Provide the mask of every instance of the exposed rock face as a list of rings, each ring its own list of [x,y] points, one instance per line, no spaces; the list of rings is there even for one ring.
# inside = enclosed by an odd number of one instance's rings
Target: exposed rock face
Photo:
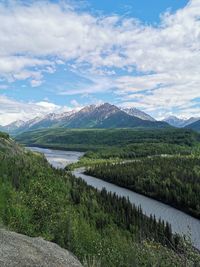
[[[0,266],[3,267],[83,267],[80,263],[71,253],[55,244],[44,240],[41,238],[33,238],[23,235],[1,229],[0,230]]]

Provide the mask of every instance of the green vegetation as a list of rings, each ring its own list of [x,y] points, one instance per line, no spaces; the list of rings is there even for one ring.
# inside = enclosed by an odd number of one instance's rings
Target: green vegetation
[[[62,147],[60,148],[65,148],[69,145],[85,146],[85,149],[88,150],[88,147],[93,147],[94,149],[99,146],[111,146],[126,145],[136,143],[169,143],[179,145],[193,145],[196,141],[200,141],[200,135],[197,133],[190,130],[184,129],[160,129],[158,130],[154,129],[150,130],[138,129],[74,129],[56,128],[51,129],[46,129],[27,132],[21,134],[16,137],[16,140],[21,142],[25,144],[36,145],[46,145],[48,144]]]
[[[9,134],[2,132],[0,132],[0,138],[5,139],[9,139]]]
[[[107,181],[127,188],[167,203],[180,209],[200,219],[200,157],[185,157],[181,156],[177,157],[173,156],[169,157],[153,157],[144,159],[136,160],[132,162],[122,163],[115,164],[114,169],[112,164],[106,163],[95,165],[87,169],[87,174],[92,175]]]
[[[27,151],[21,148],[10,139],[6,139],[1,136],[0,141],[0,214],[1,222],[9,228],[18,232],[32,236],[42,236],[48,240],[53,241],[70,250],[83,262],[85,266],[92,266],[93,261],[98,266],[106,267],[157,266],[165,267],[170,266],[197,266],[200,261],[199,256],[200,255],[183,243],[178,236],[172,235],[170,227],[162,222],[156,222],[154,217],[148,218],[142,214],[142,211],[132,206],[128,200],[106,193],[106,191],[99,192],[92,188],[87,186],[82,180],[76,179],[64,171],[52,169],[45,159],[40,154]]]
[[[57,149],[72,150],[87,151],[86,157],[95,159],[124,158],[130,159],[137,157],[142,157],[151,155],[170,154],[172,155],[177,154],[187,155],[192,153],[197,149],[196,147],[200,140],[200,135],[197,133],[190,130],[176,129],[144,130],[140,129],[86,129],[84,130],[56,128],[58,129],[49,129],[27,132],[17,136],[16,139],[20,143],[31,146],[36,146],[53,148]]]
[[[115,129],[99,130],[101,129],[70,130],[58,128],[54,129],[29,132],[19,135],[16,139],[28,145],[36,145],[46,147],[79,150],[86,151],[85,155],[81,158],[79,162],[68,166],[65,170],[70,170],[77,167],[84,166],[96,166],[89,170],[90,174],[94,174],[100,178],[106,179],[117,184],[157,199],[176,207],[190,214],[199,218],[200,214],[199,207],[200,200],[198,196],[199,182],[197,167],[198,156],[200,155],[200,134],[187,129],[162,129],[158,130],[130,129]],[[122,167],[120,161],[127,162]],[[120,175],[115,178],[117,171]],[[117,168],[112,168],[114,163]],[[106,175],[109,170],[110,176]],[[170,184],[166,186],[167,181]],[[141,159],[137,162],[136,159]],[[101,168],[104,169],[101,173]],[[112,172],[112,169],[117,170]]]
[[[199,120],[195,122],[186,126],[185,128],[192,129],[192,130],[200,132],[200,120]]]

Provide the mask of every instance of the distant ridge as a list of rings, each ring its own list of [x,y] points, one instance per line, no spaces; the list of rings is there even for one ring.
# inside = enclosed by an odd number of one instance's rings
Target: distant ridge
[[[186,127],[186,126],[196,122],[196,121],[200,120],[200,116],[199,118],[197,117],[192,117],[188,119],[182,119],[175,116],[170,116],[162,120],[164,121],[171,125],[172,126],[180,128]]]

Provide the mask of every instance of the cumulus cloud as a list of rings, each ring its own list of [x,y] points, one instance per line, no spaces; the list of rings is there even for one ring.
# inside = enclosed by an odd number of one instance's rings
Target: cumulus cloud
[[[148,111],[160,110],[164,107],[163,112],[175,108],[182,110],[186,107],[191,111],[195,109],[194,102],[200,95],[200,0],[191,0],[185,7],[172,14],[168,12],[162,15],[160,26],[144,25],[135,19],[116,16],[95,16],[85,12],[81,12],[62,2],[56,4],[40,1],[34,1],[30,4],[25,5],[14,2],[10,5],[0,4],[0,77],[12,81],[19,79],[29,79],[32,86],[38,86],[43,82],[45,72],[54,73],[58,64],[66,64],[74,70],[91,78],[93,83],[90,87],[84,86],[80,89],[60,92],[61,94],[90,93],[102,91],[113,90],[123,103],[132,103]],[[119,70],[123,70],[126,75],[119,74]]]

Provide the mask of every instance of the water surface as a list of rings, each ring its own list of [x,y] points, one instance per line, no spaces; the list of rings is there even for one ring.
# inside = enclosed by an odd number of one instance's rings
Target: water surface
[[[31,151],[43,153],[48,161],[53,167],[58,168],[63,168],[72,163],[74,163],[78,161],[80,157],[84,155],[84,153],[83,152],[71,151],[56,150],[43,148],[35,147],[28,147],[28,149],[33,150]]]

